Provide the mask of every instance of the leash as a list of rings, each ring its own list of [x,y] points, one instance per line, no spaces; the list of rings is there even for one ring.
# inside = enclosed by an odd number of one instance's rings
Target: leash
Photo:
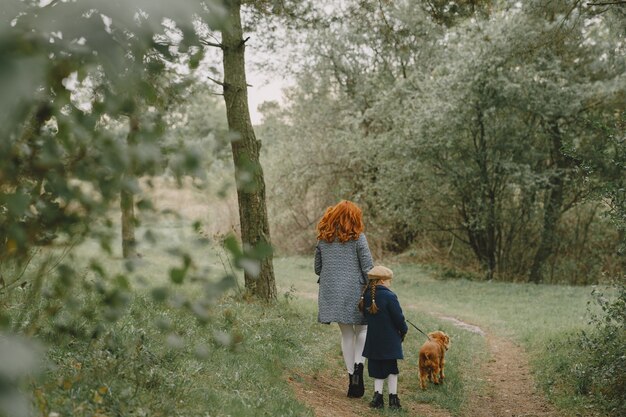
[[[425,336],[426,336],[428,340],[431,340],[429,336],[420,329],[410,321],[407,319],[405,319],[408,323]]]

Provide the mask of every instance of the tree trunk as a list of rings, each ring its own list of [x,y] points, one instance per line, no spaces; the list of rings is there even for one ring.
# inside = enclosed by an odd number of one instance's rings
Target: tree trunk
[[[529,281],[535,283],[541,283],[543,280],[543,267],[545,262],[553,252],[557,241],[556,234],[556,230],[561,214],[564,196],[564,173],[567,166],[567,162],[561,151],[562,143],[560,130],[557,122],[550,123],[551,146],[551,157],[555,170],[554,174],[550,177],[550,191],[545,203],[543,227],[540,244],[535,254],[529,275]]]
[[[477,169],[479,182],[474,190],[462,190],[462,208],[461,212],[464,219],[467,234],[470,245],[480,263],[485,275],[485,279],[489,280],[493,279],[497,266],[498,230],[497,213],[497,198],[495,186],[489,172],[489,160],[487,139],[481,106],[476,104],[476,129],[472,134],[474,149],[473,159]],[[481,202],[478,206],[476,200]]]
[[[264,176],[259,160],[261,144],[256,138],[253,130],[248,107],[247,86],[245,67],[245,45],[240,14],[241,0],[226,0],[225,5],[228,11],[228,15],[222,35],[224,78],[223,87],[229,130],[237,135],[238,139],[231,142],[236,177],[241,233],[244,249],[248,246],[253,248],[260,244],[271,244],[266,204]],[[267,301],[276,299],[276,287],[271,254],[261,259],[260,272],[256,276],[248,270],[244,271],[245,287],[250,293]]]
[[[136,248],[134,217],[134,197],[132,193],[122,190],[120,202],[121,209],[122,237],[122,254],[125,259],[137,257]]]
[[[125,259],[133,258],[137,256],[135,234],[134,194],[123,187],[120,193],[121,220],[122,236],[122,254]],[[139,129],[139,124],[137,116],[131,115],[129,119],[129,133],[126,141],[130,145],[134,143],[136,135]],[[123,180],[127,178],[132,178],[133,174],[130,167],[124,175]]]

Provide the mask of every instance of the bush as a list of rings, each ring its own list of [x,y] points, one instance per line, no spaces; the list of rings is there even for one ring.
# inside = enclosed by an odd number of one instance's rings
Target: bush
[[[615,284],[615,297],[608,297],[601,291],[593,289],[594,302],[598,304],[601,310],[601,314],[592,314],[590,323],[593,327],[593,331],[580,333],[576,342],[577,353],[574,361],[569,369],[577,394],[591,397],[598,407],[612,416],[626,416],[626,354],[624,350],[626,342],[626,283],[622,281]]]

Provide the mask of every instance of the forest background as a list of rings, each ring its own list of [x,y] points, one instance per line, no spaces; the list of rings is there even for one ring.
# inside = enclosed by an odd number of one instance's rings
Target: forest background
[[[137,287],[144,288],[151,301],[189,315],[209,326],[225,292],[239,288],[242,272],[245,276],[239,295],[276,303],[277,295],[272,259],[312,254],[316,224],[324,209],[342,199],[353,200],[364,209],[368,239],[376,259],[427,265],[439,279],[572,285],[613,284],[618,287],[599,300],[604,319],[594,323],[595,337],[584,333],[576,339],[590,352],[610,352],[600,381],[576,365],[566,366],[579,380],[579,395],[596,395],[615,416],[624,409],[624,283],[626,231],[626,12],[623,2],[546,1],[432,1],[345,0],[321,7],[315,2],[259,1],[183,1],[175,7],[160,1],[9,1],[1,6],[0,197],[0,319],[5,330],[1,348],[2,413],[13,416],[52,412],[42,387],[30,379],[43,356],[63,368],[64,346],[83,343],[108,352],[135,350],[145,335],[117,341],[113,329],[132,312]],[[265,102],[259,109],[264,118],[253,130],[243,93],[246,87],[243,51],[251,49],[264,70],[292,80],[281,102]],[[170,348],[182,347],[183,339],[168,320],[156,320]],[[210,334],[224,346],[234,346],[240,335],[225,328]],[[110,388],[85,390],[96,411]],[[200,284],[202,296],[175,288]],[[69,390],[80,382],[67,377],[58,383]]]

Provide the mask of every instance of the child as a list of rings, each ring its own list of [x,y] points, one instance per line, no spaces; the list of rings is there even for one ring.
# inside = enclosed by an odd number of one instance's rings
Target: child
[[[374,384],[375,393],[369,407],[379,409],[384,407],[383,392],[383,383],[387,378],[389,395],[389,409],[401,409],[400,402],[397,395],[398,377],[399,372],[397,364],[397,359],[404,359],[401,345],[408,328],[396,295],[389,288],[394,274],[390,269],[383,266],[375,266],[368,273],[368,284],[364,290],[358,308],[364,313],[368,327],[363,354],[368,360],[368,374],[375,379]]]

